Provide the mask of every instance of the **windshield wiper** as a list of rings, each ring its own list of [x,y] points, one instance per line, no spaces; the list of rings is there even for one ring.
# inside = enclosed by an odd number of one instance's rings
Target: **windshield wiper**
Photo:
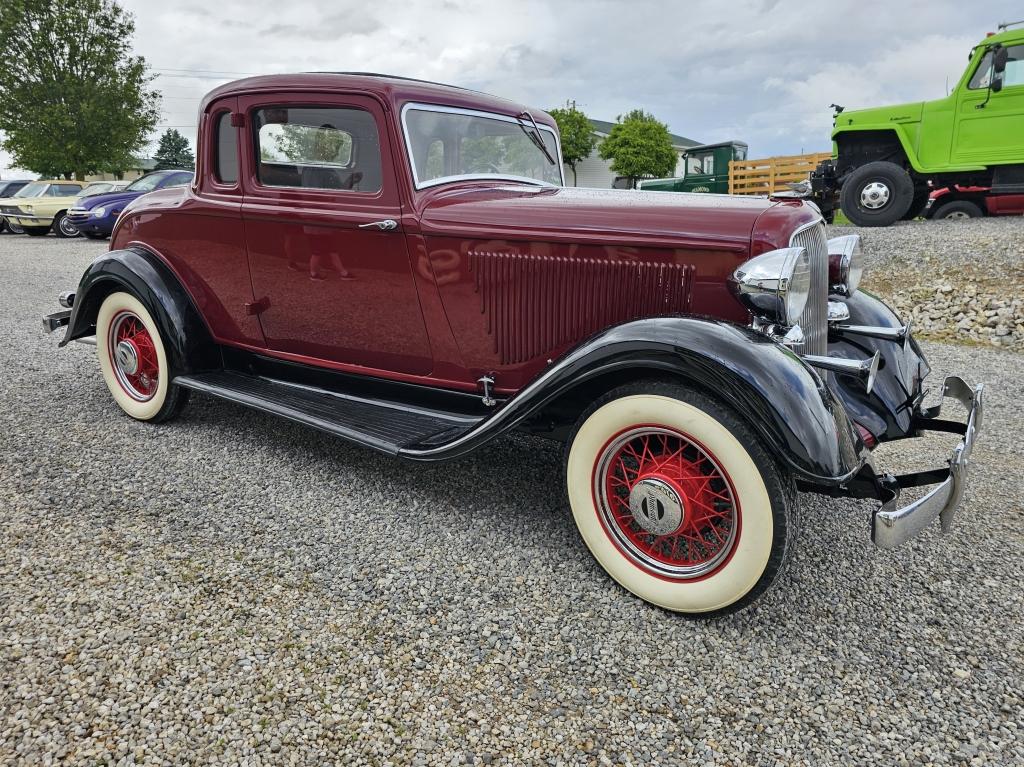
[[[540,133],[539,127],[529,111],[524,110],[516,118],[518,123],[523,131],[530,139],[543,153],[551,165],[557,165],[557,162],[549,150]],[[524,120],[524,115],[529,120],[532,125],[532,131]]]

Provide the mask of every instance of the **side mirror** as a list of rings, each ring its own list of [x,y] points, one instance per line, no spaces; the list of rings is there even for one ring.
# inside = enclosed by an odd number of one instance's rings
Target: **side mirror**
[[[994,75],[1002,74],[1005,70],[1008,60],[1008,49],[1004,46],[1000,46],[994,51],[993,56],[992,67]]]

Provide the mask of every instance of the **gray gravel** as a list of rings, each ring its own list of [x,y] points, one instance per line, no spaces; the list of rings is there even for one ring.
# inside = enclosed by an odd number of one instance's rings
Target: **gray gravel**
[[[927,344],[935,371],[963,371],[991,385],[986,431],[975,455],[971,490],[954,534],[928,533],[897,552],[875,551],[867,537],[868,504],[802,495],[804,528],[787,577],[748,612],[712,621],[689,621],[648,606],[619,589],[593,562],[577,535],[560,489],[560,453],[546,442],[509,437],[470,460],[442,468],[411,467],[258,413],[197,395],[182,421],[161,426],[138,424],[119,414],[100,379],[92,348],[76,345],[59,351],[37,322],[103,244],[0,235],[0,542],[0,764],[659,764],[704,763],[757,765],[1024,764],[1021,561],[1024,554],[1024,459],[1021,448],[1024,357],[997,350]],[[952,441],[942,437],[885,450],[901,467],[935,465]]]
[[[882,229],[832,226],[831,236],[856,232],[862,236],[868,267],[863,286],[886,297],[901,315],[912,319],[917,337],[991,346],[1024,352],[1024,216],[946,221],[917,220]]]

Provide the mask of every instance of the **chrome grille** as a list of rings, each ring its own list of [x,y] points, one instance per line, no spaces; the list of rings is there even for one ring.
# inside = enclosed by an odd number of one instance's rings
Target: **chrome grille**
[[[800,351],[807,354],[827,355],[828,249],[824,224],[819,221],[796,231],[790,241],[790,245],[805,248],[808,254],[811,270],[811,286],[806,306],[798,321],[806,341]]]

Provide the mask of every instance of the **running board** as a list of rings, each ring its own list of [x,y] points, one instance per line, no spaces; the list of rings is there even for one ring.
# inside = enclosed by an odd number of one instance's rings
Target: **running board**
[[[405,447],[415,445],[438,446],[456,439],[472,429],[481,419],[424,409],[396,402],[372,400],[293,383],[238,372],[219,371],[175,377],[173,383],[310,426],[355,443],[371,447],[387,454],[396,455]]]

